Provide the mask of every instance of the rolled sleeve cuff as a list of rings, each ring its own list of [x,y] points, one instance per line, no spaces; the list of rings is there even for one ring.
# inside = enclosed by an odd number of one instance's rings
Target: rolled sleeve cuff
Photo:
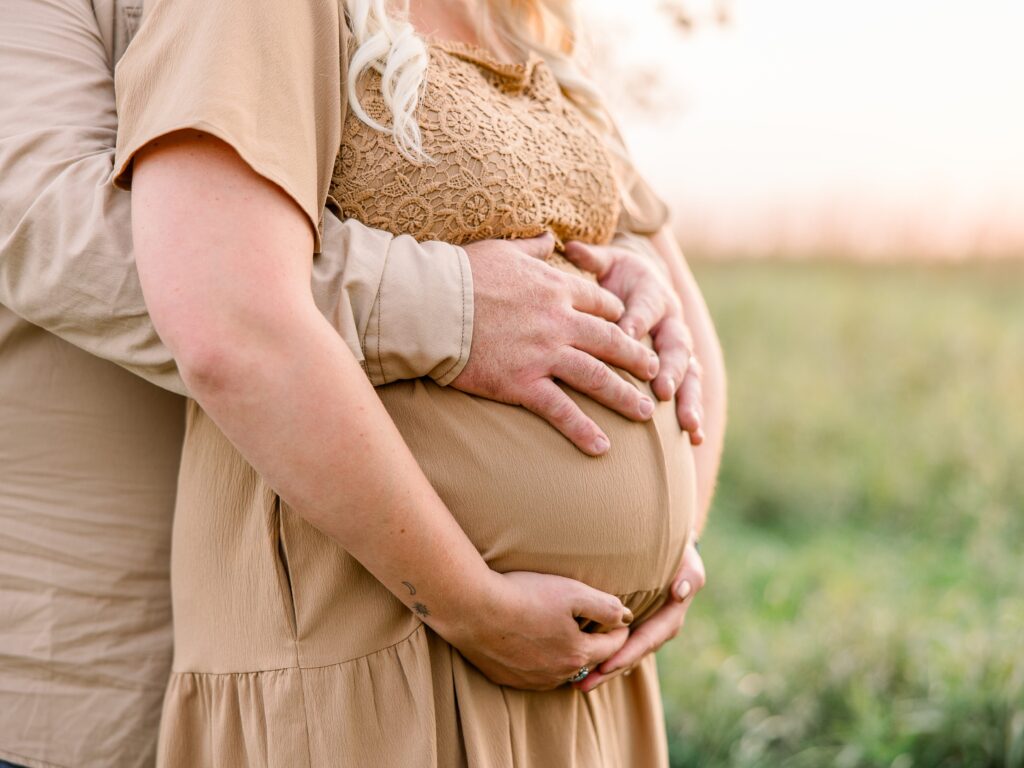
[[[399,380],[428,376],[441,386],[449,384],[461,373],[470,356],[474,311],[472,277],[468,256],[463,248],[440,242],[418,242],[404,235],[392,241],[378,297],[363,340],[366,372],[375,387]]]

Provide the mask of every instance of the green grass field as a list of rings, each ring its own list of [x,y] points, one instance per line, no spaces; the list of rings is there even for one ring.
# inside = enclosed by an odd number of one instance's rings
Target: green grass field
[[[659,654],[673,767],[942,768],[1024,765],[1024,265],[896,266],[778,262],[697,264],[695,271],[709,301],[726,353],[730,379],[730,425],[719,490],[702,546],[710,578],[679,638]]]

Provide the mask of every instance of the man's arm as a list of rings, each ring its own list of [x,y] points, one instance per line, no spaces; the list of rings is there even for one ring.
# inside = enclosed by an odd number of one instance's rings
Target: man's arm
[[[90,0],[39,3],[32,0],[5,0],[0,6],[0,70],[4,84],[0,116],[0,302],[25,319],[102,358],[107,359],[164,388],[186,394],[172,356],[153,328],[140,288],[132,249],[130,196],[110,186],[117,127],[112,66]],[[317,306],[341,335],[375,384],[429,374],[445,384],[461,372],[469,356],[473,314],[472,283],[465,251],[443,243],[421,244],[348,221],[343,223],[325,214],[323,254],[317,258],[312,280]]]

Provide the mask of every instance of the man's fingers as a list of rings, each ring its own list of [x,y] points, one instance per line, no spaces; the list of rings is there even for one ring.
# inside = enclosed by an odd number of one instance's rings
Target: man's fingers
[[[666,304],[666,295],[662,286],[654,280],[645,280],[636,285],[625,300],[625,311],[618,324],[628,336],[637,339],[642,338],[650,332],[666,315],[668,308]]]
[[[541,260],[547,259],[554,252],[555,242],[553,235],[548,231],[536,237],[526,239],[510,240],[508,242],[517,247],[526,255]]]
[[[649,419],[655,410],[653,401],[603,363],[586,353],[575,349],[569,349],[552,369],[552,374],[567,385],[626,417],[638,421]]]
[[[571,343],[573,347],[589,354],[601,361],[629,372],[638,378],[646,381],[655,377],[660,367],[660,362],[656,354],[638,341],[630,338],[615,324],[580,314],[571,330],[572,336]]]
[[[621,649],[603,663],[600,668],[601,674],[611,674],[620,669],[633,666],[646,655],[659,649],[663,644],[677,635],[683,623],[688,608],[692,601],[682,603],[670,601],[631,633],[628,640]]]
[[[668,401],[675,397],[683,382],[691,358],[692,338],[682,318],[677,315],[668,315],[655,328],[652,335],[655,350],[660,360],[660,367],[658,375],[652,383],[652,390],[661,401]]]
[[[590,455],[597,456],[607,452],[610,446],[610,441],[600,428],[550,379],[543,379],[535,384],[532,392],[523,400],[522,405],[548,422],[582,451]]]
[[[586,314],[593,315],[613,323],[621,318],[625,308],[621,300],[614,294],[593,282],[576,275],[565,275],[572,297],[572,306],[577,310]]]
[[[595,248],[585,243],[578,241],[569,241],[565,247],[565,255],[568,260],[579,268],[601,277],[605,274],[612,264],[611,251],[607,248]]]

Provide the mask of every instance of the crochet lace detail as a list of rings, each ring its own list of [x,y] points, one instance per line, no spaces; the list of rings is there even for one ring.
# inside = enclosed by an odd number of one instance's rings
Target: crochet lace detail
[[[524,63],[503,63],[476,47],[459,43],[430,43],[426,87],[417,113],[423,136],[423,147],[434,163],[415,165],[400,154],[390,136],[367,127],[349,111],[329,191],[346,216],[394,234],[407,234],[419,239],[464,244],[482,239],[533,237],[548,229],[561,243],[573,239],[602,244],[612,239],[620,210],[620,194],[611,161],[602,140],[562,93],[549,67],[534,54]],[[364,78],[360,100],[369,115],[386,124],[387,114],[380,95],[379,74],[371,73]]]

